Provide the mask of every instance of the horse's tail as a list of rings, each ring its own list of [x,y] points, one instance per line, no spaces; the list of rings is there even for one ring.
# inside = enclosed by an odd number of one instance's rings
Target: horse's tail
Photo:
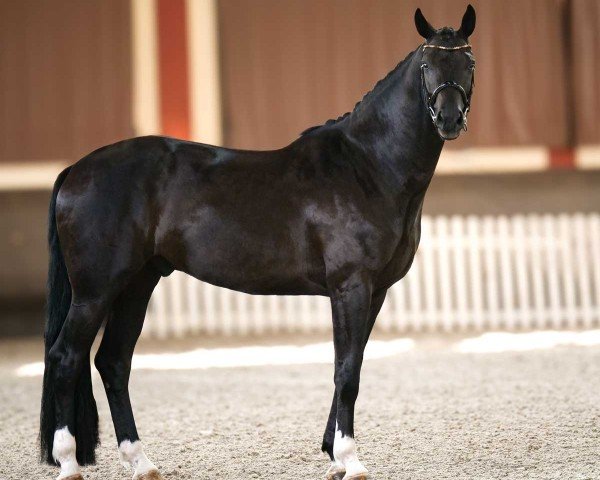
[[[45,366],[41,407],[39,440],[42,460],[51,464],[55,463],[52,455],[54,435],[56,428],[55,395],[54,375],[49,360],[49,353],[60,333],[67,316],[71,302],[71,287],[57,231],[55,210],[57,197],[62,184],[67,176],[71,166],[60,173],[55,182],[49,208],[48,233],[49,255],[49,268],[47,286],[47,314],[45,330]],[[93,396],[89,353],[77,383],[75,391],[75,432],[70,432],[75,436],[77,445],[76,451],[78,462],[82,465],[95,462],[95,449],[98,443],[98,417],[96,404]]]

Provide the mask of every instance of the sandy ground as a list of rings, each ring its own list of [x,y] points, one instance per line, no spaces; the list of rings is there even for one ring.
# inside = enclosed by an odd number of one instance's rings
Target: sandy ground
[[[357,411],[356,430],[360,456],[376,480],[407,479],[558,479],[579,480],[600,478],[600,347],[561,347],[549,350],[518,353],[456,354],[445,348],[422,348],[390,358],[365,362]],[[147,447],[147,452],[168,479],[321,479],[329,464],[319,448],[332,392],[332,366],[306,365],[182,371],[134,371],[131,388],[138,428]],[[59,470],[38,463],[36,439],[41,378],[16,378],[14,366],[39,358],[40,345],[32,342],[0,342],[0,480],[52,479]],[[85,479],[130,479],[130,475],[118,462],[115,438],[104,392],[96,377],[95,391],[100,413],[102,442],[97,465],[85,468]]]

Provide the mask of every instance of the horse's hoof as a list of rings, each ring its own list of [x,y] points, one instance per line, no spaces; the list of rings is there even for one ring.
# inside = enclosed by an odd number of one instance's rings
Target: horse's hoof
[[[136,480],[164,480],[164,479],[158,470],[152,470],[142,475],[138,476]]]
[[[326,474],[326,480],[343,480],[345,473],[345,469],[341,466],[339,467],[335,465],[332,465],[329,469]]]
[[[343,480],[345,473],[345,471],[340,471],[335,473],[329,474],[327,475],[326,480]]]

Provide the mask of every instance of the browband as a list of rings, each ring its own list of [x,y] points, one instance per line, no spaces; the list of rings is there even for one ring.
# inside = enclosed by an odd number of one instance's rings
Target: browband
[[[434,48],[444,50],[448,50],[452,51],[455,50],[459,50],[467,48],[471,48],[470,44],[461,45],[459,46],[449,47],[437,45],[431,45],[427,44],[423,46],[423,49],[430,48]]]

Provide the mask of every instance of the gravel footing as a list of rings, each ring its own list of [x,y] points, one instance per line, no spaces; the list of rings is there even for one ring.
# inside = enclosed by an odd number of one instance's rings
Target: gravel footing
[[[599,479],[600,471],[600,347],[564,347],[541,351],[474,355],[453,353],[446,349],[418,350],[386,359],[365,362],[356,416],[356,435],[360,457],[374,480],[503,479]],[[323,479],[329,462],[319,448],[332,394],[332,365],[308,365],[183,371],[133,371],[131,383],[131,395],[138,427],[149,458],[155,462],[167,480],[184,479]],[[38,463],[37,438],[41,378],[17,378],[13,367],[41,351],[37,343],[26,354],[17,344],[0,344],[0,480],[54,479],[59,469]],[[85,480],[132,478],[119,462],[112,424],[103,388],[96,375],[94,385],[100,415],[101,439],[97,465],[84,468]]]

